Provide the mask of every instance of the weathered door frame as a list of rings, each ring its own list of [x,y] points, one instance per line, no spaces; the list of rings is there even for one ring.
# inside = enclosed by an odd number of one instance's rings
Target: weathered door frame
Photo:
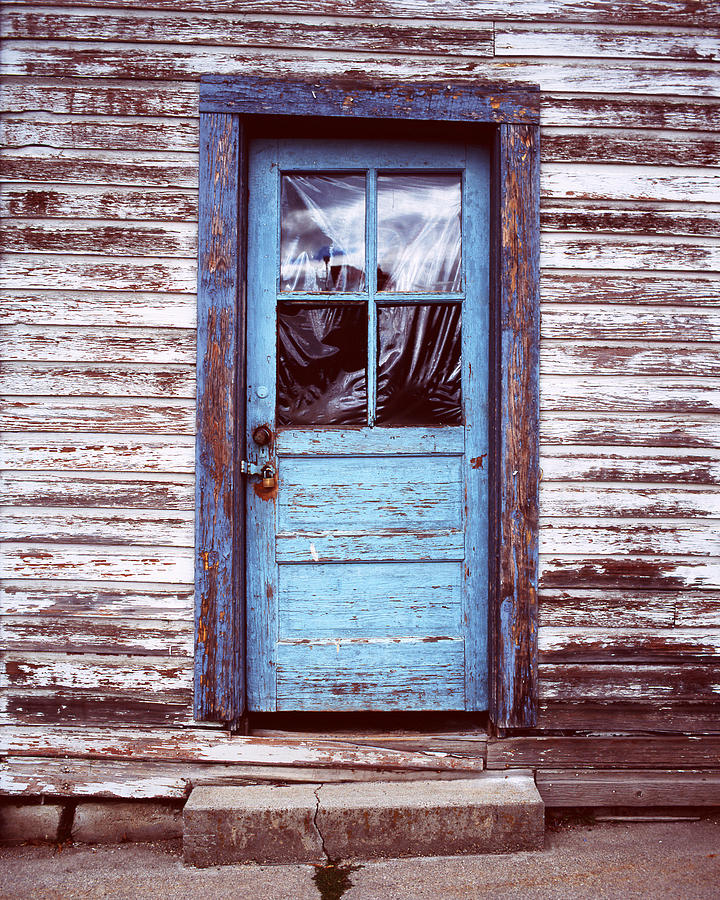
[[[493,237],[491,251],[491,290],[490,533],[490,719],[498,728],[529,727],[536,723],[538,702],[537,663],[538,506],[539,460],[539,93],[537,87],[439,83],[381,84],[210,77],[200,87],[200,127],[195,548],[195,719],[225,722],[235,729],[245,713],[244,676],[244,505],[239,462],[244,458],[247,169],[248,132],[260,116],[287,116],[289,138],[302,117],[327,125],[352,119],[465,124],[466,130],[492,128]]]

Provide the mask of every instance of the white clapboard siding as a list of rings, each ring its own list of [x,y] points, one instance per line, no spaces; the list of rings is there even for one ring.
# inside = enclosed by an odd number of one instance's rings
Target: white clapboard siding
[[[64,33],[73,40],[183,45],[211,45],[235,47],[260,47],[334,50],[352,46],[357,52],[384,53],[477,56],[491,57],[493,53],[493,27],[491,21],[458,24],[448,23],[440,31],[434,22],[383,22],[304,17],[300,20],[273,16],[252,17],[222,13],[162,12],[150,10],[131,13],[112,11],[104,13],[74,9],[63,15]],[[10,9],[4,18],[3,35],[7,39],[53,40],[58,36],[57,16],[51,12],[34,12],[29,14],[23,9]],[[687,55],[683,58],[704,58]]]
[[[660,342],[646,344],[597,341],[592,343],[576,342],[568,344],[556,339],[541,342],[540,359],[541,373],[569,376],[634,376],[637,383],[646,378],[661,376],[710,378],[720,376],[720,355],[717,343],[691,344]]]
[[[643,588],[656,590],[693,589],[716,589],[720,578],[720,557],[709,557],[703,560],[680,556],[633,555],[623,554],[616,557],[590,557],[556,556],[541,554],[540,559],[540,584],[543,589],[563,587],[580,588],[586,587],[619,588]]]
[[[541,447],[540,465],[543,481],[645,482],[720,485],[720,451],[674,448],[554,446]]]
[[[0,332],[0,348],[4,359],[22,361],[65,362],[109,361],[132,364],[161,362],[165,364],[195,364],[195,335],[193,331],[167,328],[90,327],[38,326],[31,324],[19,324],[3,328]]]
[[[195,118],[156,118],[122,117],[104,118],[44,116],[36,113],[29,116],[5,116],[0,124],[0,135],[5,146],[18,148],[38,146],[64,148],[80,148],[109,150],[190,151],[198,152],[198,124]]]
[[[141,364],[95,364],[67,363],[63,364],[14,362],[7,362],[0,373],[0,394],[7,396],[103,396],[193,398],[195,394],[195,370],[188,366]]]
[[[60,508],[30,506],[3,509],[0,521],[0,540],[34,543],[67,543],[70,537],[73,544],[91,545],[192,547],[194,535],[193,512],[184,510],[121,508],[108,509]]]
[[[1,239],[3,251],[15,253],[99,254],[127,257],[163,257],[174,256],[194,259],[197,252],[197,226],[193,223],[163,222],[159,223],[103,221],[96,222],[48,219],[21,219],[5,221]]]
[[[673,237],[646,239],[637,237],[563,234],[552,232],[541,235],[541,268],[587,268],[674,271],[680,270],[720,272],[720,239],[695,237],[691,240],[681,240]]]
[[[541,409],[540,430],[541,442],[548,444],[567,444],[620,445],[648,447],[720,447],[720,423],[716,415],[711,415],[627,413],[619,412],[614,414],[585,412],[544,415]]]
[[[132,435],[104,434],[94,429],[88,433],[7,433],[0,444],[0,469],[53,470],[63,473],[84,471],[181,473],[194,474],[195,458],[194,438],[190,435],[167,435],[160,438],[154,435],[142,434]]]
[[[29,253],[7,253],[3,259],[3,268],[0,274],[0,288],[21,289],[31,287],[71,290],[96,290],[101,283],[112,289],[126,291],[150,291],[191,293],[195,290],[197,282],[196,262],[194,258],[167,258],[163,259],[130,257],[119,259],[114,256],[92,255],[65,256]]]
[[[276,77],[291,73],[299,76],[358,75],[406,79],[486,79],[536,83],[545,91],[596,93],[601,83],[604,92],[658,95],[690,93],[695,96],[717,97],[720,90],[720,74],[712,62],[681,62],[658,60],[529,59],[514,57],[488,59],[481,55],[452,57],[398,56],[388,53],[353,53],[346,50],[322,57],[291,50],[172,45],[153,43],[138,45],[95,42],[7,40],[0,73],[13,76],[29,75],[51,77],[165,78],[175,80],[198,78],[210,72],[217,75],[249,74]]]
[[[4,292],[4,323],[19,325],[84,326],[90,328],[109,326],[186,329],[190,332],[189,339],[182,335],[176,336],[182,341],[192,341],[196,320],[196,294],[125,292],[98,290],[88,291],[78,290],[60,291],[39,289],[31,290],[27,288]]]
[[[615,659],[629,659],[651,661],[693,659],[718,660],[720,656],[720,629],[670,628],[659,629],[613,628],[594,628],[580,627],[566,628],[544,627],[539,630],[538,639],[540,658],[547,662],[555,662],[574,658],[600,662]]]
[[[542,310],[542,335],[547,340],[619,340],[639,342],[658,341],[697,342],[717,342],[720,338],[720,309],[682,308],[672,310],[664,308],[654,309],[646,305],[634,307],[627,305],[614,307],[610,305],[585,307],[579,303],[572,306],[556,304],[548,305]]]
[[[714,488],[658,484],[618,485],[607,484],[544,482],[540,488],[540,508],[542,516],[553,517],[577,516],[581,517],[612,516],[630,518],[642,517],[715,519],[720,517],[720,484]],[[712,528],[707,528],[708,553],[712,554],[713,544],[718,548],[716,555],[720,556],[720,533],[713,534]]]
[[[646,376],[642,378],[607,376],[575,376],[547,374],[542,372],[541,387],[541,402],[543,413],[548,415],[554,412],[587,409],[606,411],[699,412],[720,413],[720,379],[707,378],[701,382],[692,377],[670,379],[656,376]]]
[[[579,303],[620,304],[634,306],[658,305],[675,307],[681,310],[686,306],[720,306],[720,276],[709,274],[652,272],[584,271],[569,271],[563,272],[548,270],[541,273],[541,300],[544,308],[549,303],[561,302],[574,304]]]
[[[628,164],[671,165],[693,167],[720,167],[720,140],[718,135],[710,132],[688,136],[683,131],[613,130],[598,127],[591,129],[572,130],[565,128],[543,127],[541,134],[543,160],[549,163],[564,161],[570,163]],[[605,124],[598,120],[597,126]]]
[[[33,617],[47,616],[52,619],[70,617],[104,617],[149,620],[170,618],[185,621],[193,620],[193,586],[154,583],[150,584],[134,583],[130,585],[119,583],[76,581],[68,580],[61,583],[50,580],[24,578],[19,580],[6,579],[0,586],[0,600],[5,615],[20,617],[26,616]]]
[[[195,410],[193,401],[150,398],[128,400],[122,397],[108,398],[72,398],[30,397],[0,399],[0,427],[9,432],[75,431],[88,432],[115,432],[123,434],[134,434],[138,433],[176,435],[190,435],[195,433]]]
[[[690,197],[695,202],[716,203],[720,187],[720,173],[712,169],[681,169],[668,166],[618,165],[548,163],[541,166],[541,192],[544,197],[561,199],[578,198],[606,201],[687,201]]]
[[[194,510],[194,480],[192,475],[173,474],[125,473],[116,472],[102,473],[63,473],[60,478],[56,472],[5,471],[0,477],[0,501],[6,505],[119,509],[123,508],[186,511]]]
[[[598,234],[720,237],[720,210],[716,207],[698,207],[690,204],[678,205],[643,205],[640,209],[628,202],[613,208],[595,201],[569,200],[559,201],[545,200],[541,206],[541,227],[542,231],[579,232]],[[18,197],[18,208],[22,198]],[[717,157],[720,160],[720,147]]]
[[[684,33],[678,29],[643,29],[639,28],[627,29],[615,26],[601,28],[576,25],[524,25],[504,23],[495,27],[495,53],[499,56],[544,57],[647,58],[690,60],[717,60],[720,56],[720,41],[715,33],[708,31],[688,31]]]
[[[99,184],[104,186],[121,185],[189,188],[197,190],[198,180],[198,155],[191,153],[174,153],[167,151],[106,151],[95,149],[57,149],[44,147],[34,148],[10,148],[4,151],[0,161],[0,172],[5,180],[12,182],[42,182],[76,184]]]
[[[493,0],[443,0],[442,8],[438,8],[437,0],[372,0],[361,7],[366,18],[432,19],[445,25],[444,20],[471,20],[577,22],[588,22],[600,25],[633,23],[639,25],[668,25],[672,27],[709,27],[720,24],[720,15],[713,6],[701,3],[688,5],[687,0],[627,0],[620,7],[615,0],[507,0],[500,6]],[[277,3],[270,0],[153,0],[152,9],[226,12],[265,15],[275,15],[278,10]],[[356,16],[359,11],[356,0],[317,0],[312,7],[313,14],[319,16]],[[305,0],[284,0],[282,8],[286,15],[309,15]],[[126,0],[122,8],[143,11],[147,8],[147,0]],[[117,0],[95,0],[94,5],[99,8],[117,7]],[[46,0],[44,7],[67,7],[67,0]],[[35,7],[37,0],[17,0],[17,5]]]
[[[11,578],[75,579],[137,581],[155,581],[161,583],[193,583],[194,554],[192,550],[172,547],[149,547],[143,548],[108,546],[87,547],[83,545],[35,544],[18,544],[7,542],[2,549],[5,573]]]
[[[190,224],[195,235],[198,206],[196,192],[189,189],[168,188],[106,187],[91,185],[49,185],[40,183],[6,185],[0,198],[0,213],[4,218],[110,220],[110,223],[123,224],[123,219],[135,227],[139,221],[152,221],[166,223],[177,221]]]
[[[568,555],[573,556],[615,556],[625,554],[656,554],[697,556],[720,555],[720,537],[713,538],[709,531],[707,523],[696,519],[680,520],[656,520],[617,518],[590,518],[568,519],[544,518],[540,519],[540,552],[552,556]]]

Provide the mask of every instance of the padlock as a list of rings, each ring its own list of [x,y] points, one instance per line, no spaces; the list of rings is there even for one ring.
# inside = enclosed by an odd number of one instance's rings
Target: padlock
[[[263,488],[273,488],[275,485],[275,471],[270,463],[266,463],[261,469],[262,485]]]

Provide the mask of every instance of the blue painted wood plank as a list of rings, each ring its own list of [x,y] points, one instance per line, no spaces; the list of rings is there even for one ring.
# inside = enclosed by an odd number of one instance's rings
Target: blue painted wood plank
[[[279,533],[276,540],[277,558],[279,563],[348,561],[463,561],[465,549],[463,529],[414,532],[404,529],[399,531],[382,531],[287,533]]]
[[[324,78],[316,80],[274,80],[251,76],[229,78],[208,76],[202,80],[200,88],[200,109],[248,114],[360,118],[484,122],[491,123],[518,122],[539,123],[539,90],[537,86],[513,83],[495,84],[479,81],[455,83],[409,81],[405,83],[390,82],[369,86],[366,81],[353,82],[347,78]]]
[[[204,114],[200,118],[201,166],[200,170],[197,360],[196,516],[194,711],[196,719],[235,723],[244,713],[242,616],[234,556],[234,543],[238,526],[235,503],[234,458],[236,418],[235,390],[238,281],[238,258],[237,227],[239,191],[240,129],[237,116]]]
[[[363,564],[341,563],[279,566],[279,591],[278,596],[279,624],[278,635],[280,640],[351,638],[361,636],[372,638],[384,637],[437,636],[462,637],[462,601],[463,567],[461,563],[392,563]]]
[[[538,496],[539,468],[539,343],[540,322],[539,287],[539,130],[533,126],[505,125],[500,128],[498,145],[499,167],[500,243],[499,269],[500,378],[499,455],[497,466],[499,517],[497,526],[498,582],[494,611],[493,685],[492,716],[498,727],[528,727],[536,724],[538,700],[537,679]]]
[[[277,435],[277,453],[286,456],[370,456],[385,452],[397,456],[463,455],[464,449],[464,428],[455,426],[425,427],[410,426],[396,429],[384,428],[346,428],[280,429]]]
[[[278,645],[278,710],[462,710],[464,706],[464,645],[462,640],[431,641],[390,639],[381,641],[298,644],[282,643]]]

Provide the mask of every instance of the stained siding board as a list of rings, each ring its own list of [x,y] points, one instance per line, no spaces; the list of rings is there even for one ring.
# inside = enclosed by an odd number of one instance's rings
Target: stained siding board
[[[197,417],[195,522],[196,532],[195,561],[195,716],[200,720],[238,721],[244,712],[243,657],[244,637],[239,592],[237,588],[236,543],[240,523],[237,502],[235,448],[239,412],[236,395],[236,346],[238,290],[238,212],[240,196],[241,132],[238,116],[222,114],[201,115],[200,138],[205,150],[200,178],[198,313],[197,346]]]

